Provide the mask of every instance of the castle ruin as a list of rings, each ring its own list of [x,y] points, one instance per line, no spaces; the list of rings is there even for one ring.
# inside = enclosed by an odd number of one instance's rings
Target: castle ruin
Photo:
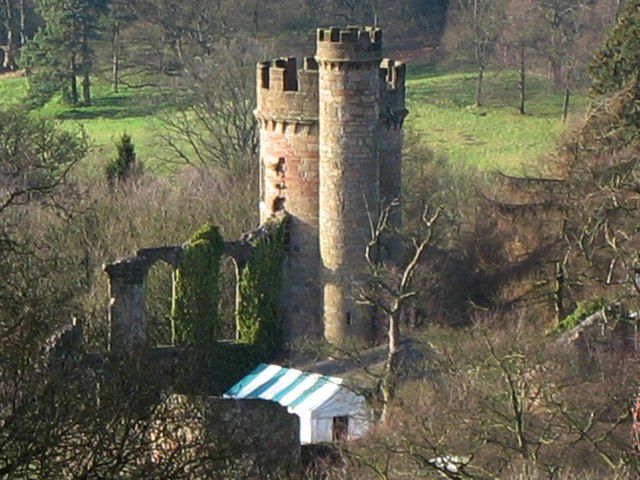
[[[260,222],[283,210],[290,215],[290,252],[285,266],[282,299],[284,329],[290,339],[302,336],[323,336],[332,343],[350,340],[371,341],[374,335],[374,320],[371,308],[357,303],[354,297],[366,271],[365,248],[370,239],[370,214],[375,219],[380,205],[396,204],[390,216],[391,227],[400,227],[402,125],[407,112],[405,108],[405,64],[382,58],[382,30],[372,27],[318,28],[316,56],[304,58],[300,69],[295,58],[280,58],[257,65],[257,117],[260,127]],[[383,254],[392,259],[399,257],[399,245],[390,239],[383,247]]]

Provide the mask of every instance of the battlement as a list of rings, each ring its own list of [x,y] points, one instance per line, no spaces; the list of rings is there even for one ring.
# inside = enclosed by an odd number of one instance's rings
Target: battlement
[[[389,59],[383,59],[380,65],[379,72],[380,96],[380,117],[385,125],[396,128],[401,127],[404,120],[408,112],[405,107],[405,90],[406,66],[403,62],[399,62]]]
[[[257,67],[257,104],[256,116],[260,119],[309,123],[317,121],[318,113],[318,64],[313,57],[304,57],[302,68],[298,69],[298,63],[296,57],[287,57],[259,63]]]
[[[386,88],[388,90],[404,90],[406,75],[406,66],[404,62],[400,62],[386,58],[381,61],[379,73],[380,73],[380,84],[382,88]]]
[[[298,71],[297,64],[297,59],[294,57],[285,57],[269,61],[258,63],[257,72],[257,80],[258,90],[263,89],[267,89],[280,92],[289,91],[304,91],[311,87],[316,88],[317,82],[313,82],[314,77],[317,78],[318,66],[316,60],[312,57],[304,57],[303,62],[303,68]]]
[[[317,58],[322,61],[328,61],[343,62],[347,61],[360,62],[373,61],[381,58],[382,46],[382,33],[381,29],[373,27],[364,27],[350,26],[345,29],[334,27],[317,29]]]

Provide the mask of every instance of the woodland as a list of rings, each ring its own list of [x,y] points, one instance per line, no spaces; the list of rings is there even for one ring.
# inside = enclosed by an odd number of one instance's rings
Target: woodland
[[[236,273],[232,262],[219,258],[218,234],[201,226],[216,225],[226,240],[237,238],[258,226],[258,142],[255,118],[255,63],[284,53],[309,54],[317,26],[375,24],[383,27],[387,53],[408,63],[403,185],[403,229],[410,261],[400,266],[370,263],[370,290],[359,294],[391,318],[383,340],[406,337],[420,354],[420,365],[403,365],[390,355],[384,374],[376,377],[368,394],[379,415],[377,425],[360,441],[338,443],[311,457],[293,478],[327,479],[625,479],[639,476],[639,435],[637,324],[640,301],[640,0],[2,0],[0,7],[0,461],[0,479],[253,479],[256,472],[219,468],[224,449],[199,458],[188,438],[160,461],[146,462],[149,429],[172,414],[148,399],[156,394],[134,364],[121,369],[95,400],[75,358],[50,372],[51,341],[70,321],[82,326],[87,350],[105,353],[108,340],[108,284],[102,265],[143,247],[210,240],[222,276],[216,285],[216,337],[236,337]],[[154,265],[148,280],[146,312],[153,344],[205,341],[211,330],[194,332],[172,301],[170,266]],[[358,354],[323,342],[299,342],[278,346],[282,364]],[[600,332],[634,331],[623,343],[578,344],[566,335],[595,314]],[[383,209],[371,241],[386,228]],[[198,252],[188,266],[199,276]]]

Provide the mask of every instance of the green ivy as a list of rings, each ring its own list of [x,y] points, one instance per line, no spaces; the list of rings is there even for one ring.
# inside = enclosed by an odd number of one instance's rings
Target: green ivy
[[[241,342],[252,345],[258,359],[267,360],[275,354],[281,344],[283,334],[280,304],[280,296],[282,281],[282,264],[286,250],[287,217],[281,221],[274,220],[265,225],[263,232],[251,241],[253,248],[250,259],[240,275],[239,282],[239,299],[237,313],[238,337]]]
[[[172,318],[176,342],[194,345],[199,351],[208,351],[218,338],[219,328],[218,304],[219,298],[219,282],[221,259],[224,248],[224,242],[217,227],[206,224],[197,231],[185,245],[182,258],[179,264],[176,274],[175,296],[172,311]]]
[[[602,310],[612,302],[604,297],[595,297],[595,298],[580,303],[579,301],[574,311],[563,319],[556,327],[554,331],[558,333],[564,332],[572,329],[578,325],[585,319],[591,315],[596,313]]]

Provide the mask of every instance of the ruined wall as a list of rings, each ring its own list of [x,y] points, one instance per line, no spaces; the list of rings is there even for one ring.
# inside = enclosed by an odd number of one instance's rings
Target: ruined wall
[[[364,252],[370,237],[368,208],[375,217],[379,199],[378,179],[379,167],[377,141],[380,107],[379,65],[381,61],[382,33],[378,28],[318,29],[317,54],[319,73],[320,107],[319,111],[320,131],[320,248],[323,267],[324,303],[323,315],[325,336],[328,340],[338,342],[350,339],[370,341],[373,329],[371,308],[356,303],[356,290],[363,284],[366,267]]]
[[[102,266],[109,277],[109,293],[110,297],[109,308],[109,347],[112,353],[119,355],[126,355],[136,352],[139,348],[146,346],[148,338],[148,327],[145,317],[146,289],[146,281],[148,272],[152,265],[159,261],[164,261],[176,268],[182,253],[182,246],[171,246],[167,247],[140,249],[135,256],[119,259],[111,264]]]
[[[157,429],[151,432],[152,444],[152,460],[158,463],[180,451],[192,456],[194,464],[199,461],[210,469],[215,469],[218,473],[227,472],[230,478],[267,478],[280,478],[298,470],[300,465],[299,419],[296,415],[288,413],[286,408],[275,402],[257,399],[229,399],[217,397],[202,397],[182,395],[171,395],[159,410]]]
[[[289,252],[283,274],[282,304],[284,329],[288,338],[306,335],[319,335],[321,331],[318,314],[320,307],[320,290],[317,282],[319,266],[318,210],[319,187],[318,172],[318,75],[317,64],[313,58],[305,58],[300,70],[294,57],[258,64],[257,77],[257,96],[258,104],[256,115],[260,125],[260,151],[261,193],[260,214],[261,222],[265,222],[272,214],[284,209],[290,214],[290,237]]]

